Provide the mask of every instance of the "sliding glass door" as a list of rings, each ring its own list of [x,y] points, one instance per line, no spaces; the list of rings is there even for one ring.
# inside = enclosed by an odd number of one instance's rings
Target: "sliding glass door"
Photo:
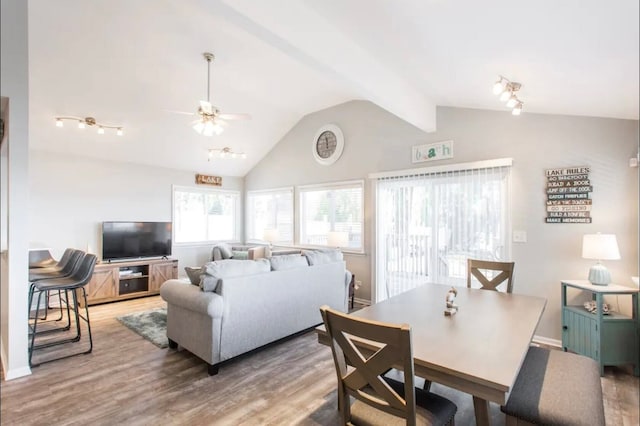
[[[428,282],[460,286],[466,285],[466,258],[493,260],[507,260],[510,256],[509,238],[510,234],[510,165],[487,166],[478,162],[477,167],[428,172],[427,168],[415,174],[378,177],[376,187],[376,300],[382,300]]]

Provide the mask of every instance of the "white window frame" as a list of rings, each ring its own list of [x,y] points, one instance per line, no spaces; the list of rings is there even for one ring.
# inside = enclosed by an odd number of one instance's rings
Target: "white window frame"
[[[249,231],[252,227],[251,222],[253,218],[250,217],[250,203],[249,199],[251,195],[280,194],[290,194],[292,199],[291,210],[292,223],[291,224],[291,232],[292,240],[280,240],[274,244],[279,245],[293,245],[295,240],[295,225],[296,221],[295,208],[295,194],[294,187],[286,187],[270,189],[256,190],[248,190],[246,194],[245,203],[246,237],[247,243],[257,243],[255,242],[263,243],[265,242],[263,238],[251,238]]]
[[[297,186],[295,193],[295,236],[296,246],[301,247],[328,247],[325,245],[316,245],[303,243],[300,241],[301,237],[302,217],[303,219],[302,208],[302,197],[301,193],[308,191],[319,190],[337,190],[348,187],[359,186],[362,193],[362,200],[360,208],[361,243],[360,247],[349,247],[341,248],[341,251],[349,253],[356,253],[363,254],[365,245],[365,223],[364,216],[365,194],[365,187],[364,180],[352,180],[346,181],[306,185]]]
[[[215,188],[172,185],[172,211],[173,245],[179,247],[210,245],[213,243],[222,241],[231,242],[237,242],[241,240],[242,228],[242,207],[241,203],[242,197],[241,191]],[[175,222],[176,192],[185,192],[211,194],[235,195],[234,218],[234,233],[233,238],[226,240],[213,240],[190,242],[177,242],[176,233],[177,227]]]

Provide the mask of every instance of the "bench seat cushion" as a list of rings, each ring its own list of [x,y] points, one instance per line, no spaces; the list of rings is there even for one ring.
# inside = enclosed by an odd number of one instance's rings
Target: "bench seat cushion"
[[[501,410],[508,415],[534,424],[555,425],[605,425],[602,391],[598,364],[590,358],[566,352],[535,347],[530,347],[507,403]]]

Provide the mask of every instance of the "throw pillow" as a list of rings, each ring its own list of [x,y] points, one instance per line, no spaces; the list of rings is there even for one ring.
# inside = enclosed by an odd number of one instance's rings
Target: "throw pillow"
[[[201,267],[186,267],[184,268],[189,279],[192,285],[200,285],[202,269]]]
[[[232,250],[232,259],[241,260],[247,260],[249,257],[249,252],[247,251]]]
[[[289,255],[282,255],[274,256],[270,258],[271,266],[271,270],[275,271],[292,269],[304,267],[308,267],[309,265],[306,257],[299,254],[291,254]]]
[[[226,243],[220,243],[216,245],[219,248],[221,255],[223,259],[228,259],[232,257],[232,250],[230,245]]]
[[[270,271],[270,262],[266,259],[259,259],[254,261],[248,260],[241,260],[230,259],[220,261],[210,262],[204,265],[204,272],[200,284],[201,290],[210,292],[217,291],[220,280],[225,278],[249,275],[254,275]]]

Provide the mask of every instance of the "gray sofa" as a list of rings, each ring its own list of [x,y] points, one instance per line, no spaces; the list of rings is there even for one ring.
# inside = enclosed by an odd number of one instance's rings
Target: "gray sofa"
[[[206,264],[198,287],[186,279],[174,279],[166,281],[161,287],[160,292],[168,307],[167,322],[167,336],[172,348],[180,346],[198,356],[209,364],[209,375],[217,374],[220,363],[267,344],[315,326],[322,322],[319,309],[323,304],[346,313],[348,305],[348,287],[351,277],[340,254],[340,260],[290,255],[280,256],[275,260],[225,260]]]

